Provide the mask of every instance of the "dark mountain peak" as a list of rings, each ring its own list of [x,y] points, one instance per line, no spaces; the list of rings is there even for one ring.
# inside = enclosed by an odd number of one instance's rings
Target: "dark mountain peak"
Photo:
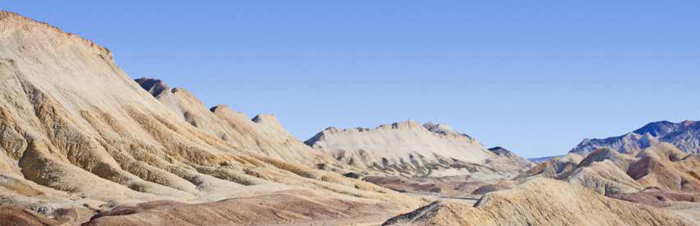
[[[668,121],[663,121],[653,122],[646,125],[641,128],[634,131],[634,133],[636,133],[642,135],[648,133],[655,137],[664,136],[676,130],[680,127],[681,123],[675,123]]]
[[[156,97],[163,93],[163,92],[170,91],[170,87],[163,81],[159,79],[151,78],[140,78],[135,80],[141,87],[150,93],[155,97]]]
[[[488,150],[492,152],[497,155],[502,156],[513,156],[514,154],[510,151],[500,146],[496,146],[498,147],[489,148]]]

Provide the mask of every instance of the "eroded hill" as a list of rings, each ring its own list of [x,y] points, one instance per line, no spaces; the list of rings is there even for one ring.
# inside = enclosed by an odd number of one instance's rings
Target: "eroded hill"
[[[412,212],[391,219],[383,224],[387,226],[392,225],[457,225],[466,226],[471,225],[478,226],[505,225],[551,225],[574,226],[592,225],[609,226],[636,225],[667,225],[688,226],[696,224],[670,211],[659,209],[649,206],[611,199],[595,193],[581,186],[549,179],[537,178],[511,190],[489,193],[481,198],[474,207],[453,202],[436,202]]]
[[[352,202],[358,205],[383,205],[389,212],[418,206],[419,200],[364,182],[344,177],[339,174],[315,169],[317,163],[333,164],[321,153],[305,146],[286,132],[274,117],[262,115],[250,120],[225,107],[205,108],[188,92],[159,87],[146,91],[117,66],[109,50],[89,41],[51,26],[8,12],[0,12],[0,131],[0,188],[3,198],[0,205],[26,208],[56,219],[71,211],[94,213],[109,210],[117,206],[146,202],[165,201],[195,203],[256,196],[300,189],[314,194],[300,200],[311,203],[327,201],[313,198],[331,196],[335,201]],[[89,214],[77,214],[60,222],[79,222],[90,218]]]
[[[348,129],[328,128],[305,142],[316,149],[332,154],[338,160],[361,169],[366,169],[390,173],[401,176],[428,176],[432,177],[470,175],[477,177],[482,176],[506,177],[510,174],[516,174],[530,166],[530,162],[502,148],[487,149],[475,139],[465,134],[459,133],[453,130],[447,125],[428,123],[421,125],[414,121],[409,121],[383,125],[373,129],[360,128]]]

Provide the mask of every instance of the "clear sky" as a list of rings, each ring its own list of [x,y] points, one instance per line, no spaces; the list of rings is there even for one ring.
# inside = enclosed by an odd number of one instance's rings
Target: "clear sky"
[[[59,27],[87,38],[111,49],[119,65],[133,78],[154,77],[163,79],[173,87],[182,87],[194,92],[206,105],[227,104],[252,116],[258,113],[274,113],[293,134],[303,140],[328,127],[370,127],[408,119],[446,123],[490,146],[501,145],[527,157],[564,154],[586,137],[605,137],[622,134],[657,120],[677,121],[700,118],[700,1],[560,1],[413,1],[409,0],[297,1],[166,1],[162,0],[72,1],[0,0],[0,7]]]

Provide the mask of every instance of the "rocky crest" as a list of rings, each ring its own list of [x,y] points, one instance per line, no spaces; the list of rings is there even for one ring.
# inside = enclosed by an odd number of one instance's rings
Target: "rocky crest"
[[[143,88],[179,117],[193,126],[211,135],[219,138],[233,145],[252,150],[290,162],[308,165],[313,165],[321,163],[331,166],[341,167],[329,157],[318,151],[308,147],[289,133],[274,115],[259,114],[250,120],[245,114],[236,111],[225,105],[220,105],[210,108],[206,107],[198,98],[188,91],[182,88],[170,89],[166,83],[157,79],[142,78],[134,80]]]

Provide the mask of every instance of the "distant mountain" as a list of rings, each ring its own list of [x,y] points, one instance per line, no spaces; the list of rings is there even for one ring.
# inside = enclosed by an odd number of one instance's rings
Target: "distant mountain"
[[[472,137],[452,130],[449,126],[442,124],[427,123],[423,126],[414,121],[409,121],[383,125],[373,129],[362,128],[350,129],[329,128],[319,133],[305,143],[313,148],[330,153],[338,160],[356,167],[403,175],[426,176],[466,175],[476,172],[501,174],[526,169],[531,163],[525,159],[517,156],[511,152],[502,148],[489,150]]]
[[[667,142],[676,146],[681,150],[687,153],[696,153],[700,152],[700,123],[693,121],[687,121],[676,123],[665,121],[661,121],[648,124],[643,127],[634,131],[621,136],[613,137],[602,139],[585,139],[576,147],[569,152],[580,154],[584,156],[600,148],[611,148],[623,153],[629,153],[639,151],[661,142]]]
[[[542,157],[532,158],[528,158],[528,160],[534,163],[538,163],[536,164],[542,163],[551,159],[559,157],[563,157],[565,155],[560,155],[556,156],[550,156]]]

